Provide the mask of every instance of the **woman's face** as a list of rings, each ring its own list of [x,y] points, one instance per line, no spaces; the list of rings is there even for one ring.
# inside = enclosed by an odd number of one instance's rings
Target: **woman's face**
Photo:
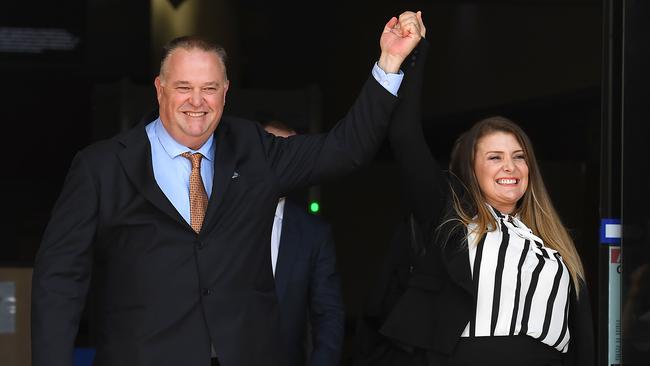
[[[474,170],[481,192],[489,204],[501,212],[509,214],[513,212],[519,199],[524,195],[528,185],[529,172],[525,154],[521,146],[513,134],[499,131],[488,134],[480,138],[477,143],[475,157]]]

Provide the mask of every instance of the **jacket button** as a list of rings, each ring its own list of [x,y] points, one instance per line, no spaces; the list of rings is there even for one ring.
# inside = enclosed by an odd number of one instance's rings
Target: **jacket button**
[[[204,248],[204,245],[202,241],[198,240],[196,240],[195,243],[196,246],[199,250]]]
[[[211,295],[213,291],[211,289],[207,288],[203,288],[202,291],[202,295],[205,296]]]

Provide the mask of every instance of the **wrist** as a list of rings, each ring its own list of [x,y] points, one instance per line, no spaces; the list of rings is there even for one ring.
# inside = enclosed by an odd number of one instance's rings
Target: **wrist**
[[[382,52],[378,61],[377,60],[377,65],[386,73],[392,73],[394,74],[399,72],[402,61],[401,57],[391,55],[386,53]]]

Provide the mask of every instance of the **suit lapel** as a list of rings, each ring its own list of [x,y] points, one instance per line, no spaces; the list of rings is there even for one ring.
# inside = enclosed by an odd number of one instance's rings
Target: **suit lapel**
[[[167,198],[155,181],[153,171],[151,151],[150,143],[145,131],[145,123],[143,122],[125,134],[119,141],[126,147],[119,154],[119,158],[129,179],[140,193],[157,208],[179,222],[190,227]]]
[[[283,301],[291,274],[296,255],[297,255],[300,243],[300,234],[297,229],[296,215],[294,213],[295,208],[285,199],[284,215],[283,215],[281,236],[276,265],[275,277],[276,293],[279,301]]]
[[[203,228],[213,228],[212,223],[216,222],[217,216],[217,210],[221,203],[229,185],[233,179],[238,179],[234,176],[236,159],[231,139],[229,137],[229,128],[222,120],[217,130],[215,138],[216,143],[213,174],[213,183],[212,190],[208,204],[207,211],[204,219]],[[201,234],[205,233],[202,229]]]

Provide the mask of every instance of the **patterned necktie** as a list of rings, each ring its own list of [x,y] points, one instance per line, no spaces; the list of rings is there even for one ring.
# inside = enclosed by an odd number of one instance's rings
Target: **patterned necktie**
[[[208,203],[207,194],[202,179],[200,169],[203,155],[199,153],[192,154],[188,152],[180,154],[185,158],[189,159],[192,165],[189,182],[190,187],[189,191],[190,205],[190,218],[191,226],[197,234],[200,232]]]

